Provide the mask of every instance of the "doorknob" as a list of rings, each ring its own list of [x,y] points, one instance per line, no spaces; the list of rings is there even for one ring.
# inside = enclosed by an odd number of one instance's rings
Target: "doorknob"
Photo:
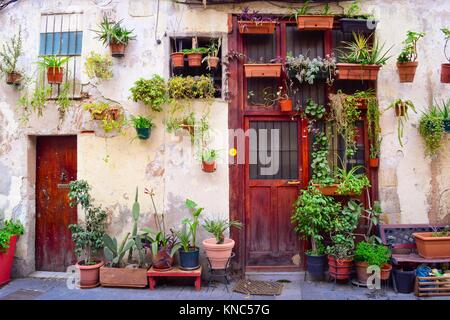
[[[291,181],[288,181],[287,184],[290,185],[300,185],[301,183],[301,181],[295,180]]]

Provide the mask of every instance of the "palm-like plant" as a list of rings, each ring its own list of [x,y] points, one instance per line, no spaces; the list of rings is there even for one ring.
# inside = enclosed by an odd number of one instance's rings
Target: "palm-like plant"
[[[127,45],[130,40],[134,40],[136,38],[133,34],[133,30],[129,30],[121,26],[122,19],[117,22],[111,21],[106,17],[104,17],[102,22],[99,25],[99,30],[93,30],[97,35],[96,39],[100,39],[105,46],[109,45],[110,43],[121,44]]]
[[[373,33],[367,37],[361,34],[353,33],[353,41],[349,42],[345,41],[343,43],[343,48],[337,51],[340,53],[340,58],[343,62],[350,63],[366,65],[385,65],[390,58],[391,57],[387,55],[392,48],[392,47],[385,51],[384,48],[385,44],[380,44],[379,40],[374,40],[372,45],[370,45],[371,39],[373,37]]]
[[[39,59],[42,59],[36,63],[43,68],[54,68],[54,70],[58,70],[59,71],[70,59],[70,57],[66,57],[54,55],[49,55],[51,56],[43,56]]]
[[[217,242],[217,244],[223,244],[225,238],[224,233],[228,228],[235,227],[239,229],[241,229],[243,224],[238,221],[222,219],[217,219],[215,220],[206,220],[203,226],[206,231],[212,234],[215,238]]]

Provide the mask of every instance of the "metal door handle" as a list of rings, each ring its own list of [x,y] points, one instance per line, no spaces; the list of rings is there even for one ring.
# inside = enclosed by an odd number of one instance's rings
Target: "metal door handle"
[[[300,185],[301,183],[301,181],[295,180],[291,181],[288,181],[287,184],[290,185]]]

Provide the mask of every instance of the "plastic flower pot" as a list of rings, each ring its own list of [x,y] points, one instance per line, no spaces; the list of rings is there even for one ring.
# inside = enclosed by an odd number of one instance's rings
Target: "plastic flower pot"
[[[422,233],[413,233],[419,255],[423,257],[428,259],[441,258],[450,258],[450,236],[440,237],[434,237],[432,232],[424,232]]]
[[[441,83],[450,83],[450,63],[446,63],[441,65]]]
[[[202,63],[202,53],[191,53],[187,54],[188,59],[188,63],[189,67],[200,67]]]
[[[151,128],[135,128],[137,133],[138,138],[142,140],[148,140],[151,134]]]
[[[242,34],[273,34],[275,31],[275,27],[276,23],[271,21],[238,21],[239,31]]]
[[[311,275],[316,277],[323,276],[325,270],[326,262],[325,255],[312,255],[306,254],[307,260],[307,272]]]
[[[200,267],[199,262],[199,253],[200,251],[198,247],[194,248],[192,248],[191,247],[189,251],[184,251],[182,247],[179,251],[179,258],[180,268],[184,270],[194,270],[199,268]]]
[[[443,121],[444,129],[446,132],[450,132],[450,119],[444,119]]]
[[[22,79],[22,75],[19,73],[15,72],[11,72],[6,75],[6,83],[9,85],[18,85],[20,84]]]
[[[49,84],[60,84],[63,82],[64,68],[62,67],[59,68],[55,67],[51,67],[47,68],[47,79]]]
[[[9,248],[4,252],[0,252],[0,287],[10,282],[10,278],[14,257],[14,253],[16,245],[17,239],[17,235],[15,235],[10,238],[9,243]]]
[[[378,21],[374,20],[360,19],[342,18],[338,21],[340,21],[341,27],[342,32],[347,33],[354,33],[352,32],[358,33],[369,34],[374,32],[377,26],[378,22]]]
[[[297,24],[298,30],[333,30],[334,16],[320,15],[301,15],[297,17]]]
[[[102,266],[100,269],[100,283],[102,287],[118,287],[141,288],[145,288],[147,285],[147,268],[113,268]]]
[[[382,65],[366,65],[346,63],[339,63],[335,66],[337,66],[337,79],[342,80],[364,80],[373,81],[377,80],[379,71]]]
[[[418,65],[418,62],[409,62],[401,63],[397,62],[397,66],[400,80],[401,83],[409,83],[414,81],[415,76]]]
[[[369,166],[372,168],[378,168],[379,166],[379,158],[370,158],[369,161]]]
[[[280,109],[283,112],[291,112],[293,109],[293,104],[291,99],[282,99],[279,101]]]
[[[170,250],[168,250],[164,247],[160,248],[157,253],[156,256],[152,256],[152,259],[153,269],[159,271],[167,271],[172,269],[173,265],[173,255],[171,258],[170,254]]]
[[[100,283],[99,278],[100,280],[100,268],[104,265],[103,261],[99,262],[94,265],[84,265],[84,261],[81,261],[76,263],[76,268],[79,269],[80,275],[80,288],[84,289],[97,287]]]
[[[171,56],[172,66],[175,68],[183,68],[184,66],[184,53],[179,52],[175,52],[171,54]]]
[[[225,269],[229,258],[231,257],[232,250],[235,244],[235,242],[233,239],[227,238],[224,239],[224,243],[218,245],[215,238],[209,238],[202,242],[207,256],[211,264],[211,269]]]
[[[244,64],[244,70],[246,79],[247,78],[277,78],[281,76],[282,65],[278,63],[273,63],[275,64]]]
[[[395,278],[395,282],[397,289],[398,292],[401,293],[408,294],[414,291],[414,285],[416,274],[416,270],[406,271],[398,269],[394,269],[393,272],[393,277]]]
[[[353,266],[353,258],[343,259],[336,259],[334,256],[328,255],[329,275],[333,278],[339,280],[346,280],[350,279]]]
[[[218,66],[219,62],[219,58],[217,57],[208,57],[207,62],[208,65],[210,69],[216,69]]]
[[[125,55],[125,51],[126,45],[122,43],[119,43],[111,42],[109,45],[112,57],[122,57]]]
[[[216,169],[216,163],[215,161],[211,161],[207,162],[208,161],[202,161],[202,169],[204,172],[211,173],[215,171]]]

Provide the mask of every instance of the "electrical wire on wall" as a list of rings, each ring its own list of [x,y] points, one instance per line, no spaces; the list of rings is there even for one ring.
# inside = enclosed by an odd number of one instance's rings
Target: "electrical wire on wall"
[[[161,39],[159,38],[157,33],[158,33],[159,16],[160,12],[160,0],[157,0],[156,20],[155,25],[155,30],[154,35],[155,41],[158,45],[161,44]]]

